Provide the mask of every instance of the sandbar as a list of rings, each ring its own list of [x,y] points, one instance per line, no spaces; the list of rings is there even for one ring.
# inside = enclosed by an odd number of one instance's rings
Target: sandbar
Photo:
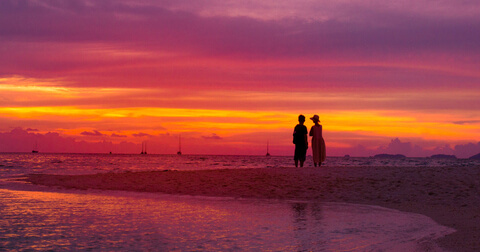
[[[267,199],[304,200],[327,202],[340,202],[375,205],[407,212],[419,213],[428,216],[440,224],[456,229],[458,231],[437,240],[440,246],[450,251],[480,251],[480,167],[367,167],[281,168],[264,168],[185,171],[157,171],[106,173],[87,175],[66,175],[32,174],[27,176],[27,181],[34,184],[74,189],[82,189],[119,190],[183,195]]]

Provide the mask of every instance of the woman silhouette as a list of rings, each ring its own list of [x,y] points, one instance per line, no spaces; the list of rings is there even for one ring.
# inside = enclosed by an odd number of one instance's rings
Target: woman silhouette
[[[311,119],[315,124],[315,125],[311,127],[309,134],[312,138],[312,154],[313,158],[314,166],[321,166],[322,162],[324,162],[326,158],[326,153],[325,142],[323,138],[322,131],[322,125],[318,124],[320,123],[319,117],[318,115],[314,115]]]

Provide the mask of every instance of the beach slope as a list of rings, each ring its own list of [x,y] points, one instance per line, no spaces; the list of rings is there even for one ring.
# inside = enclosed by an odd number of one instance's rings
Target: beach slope
[[[440,224],[454,228],[457,232],[440,239],[438,244],[450,251],[480,251],[480,167],[453,167],[447,168],[421,167],[323,167],[321,168],[300,168],[233,169],[190,171],[158,171],[111,173],[88,175],[64,175],[32,174],[28,176],[27,181],[34,184],[75,189],[119,190],[186,195],[244,198],[256,198],[298,200],[308,200],[328,202],[342,202],[375,205],[410,212],[422,214],[430,217]]]

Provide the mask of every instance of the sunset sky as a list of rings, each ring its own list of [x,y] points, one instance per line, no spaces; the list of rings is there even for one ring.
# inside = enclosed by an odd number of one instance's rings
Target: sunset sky
[[[202,0],[1,0],[0,5],[0,152],[30,151],[36,142],[41,152],[95,152],[140,153],[142,142],[146,142],[150,153],[176,154],[180,134],[185,154],[235,154],[264,155],[268,141],[271,155],[293,155],[292,133],[299,114],[310,117],[318,113],[323,126],[328,156],[366,156],[382,153],[428,156],[441,153],[467,157],[480,153],[480,3],[476,0],[413,0],[395,1],[373,0],[270,0],[258,1]],[[306,120],[307,129],[313,125],[312,120]]]

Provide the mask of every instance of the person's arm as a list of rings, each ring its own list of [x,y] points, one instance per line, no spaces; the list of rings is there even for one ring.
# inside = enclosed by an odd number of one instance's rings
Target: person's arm
[[[295,144],[295,138],[296,132],[296,128],[295,126],[293,133],[293,142],[292,140],[293,144]]]
[[[305,129],[305,133],[304,137],[305,141],[305,145],[307,148],[308,150],[308,131],[306,127],[303,129]]]

